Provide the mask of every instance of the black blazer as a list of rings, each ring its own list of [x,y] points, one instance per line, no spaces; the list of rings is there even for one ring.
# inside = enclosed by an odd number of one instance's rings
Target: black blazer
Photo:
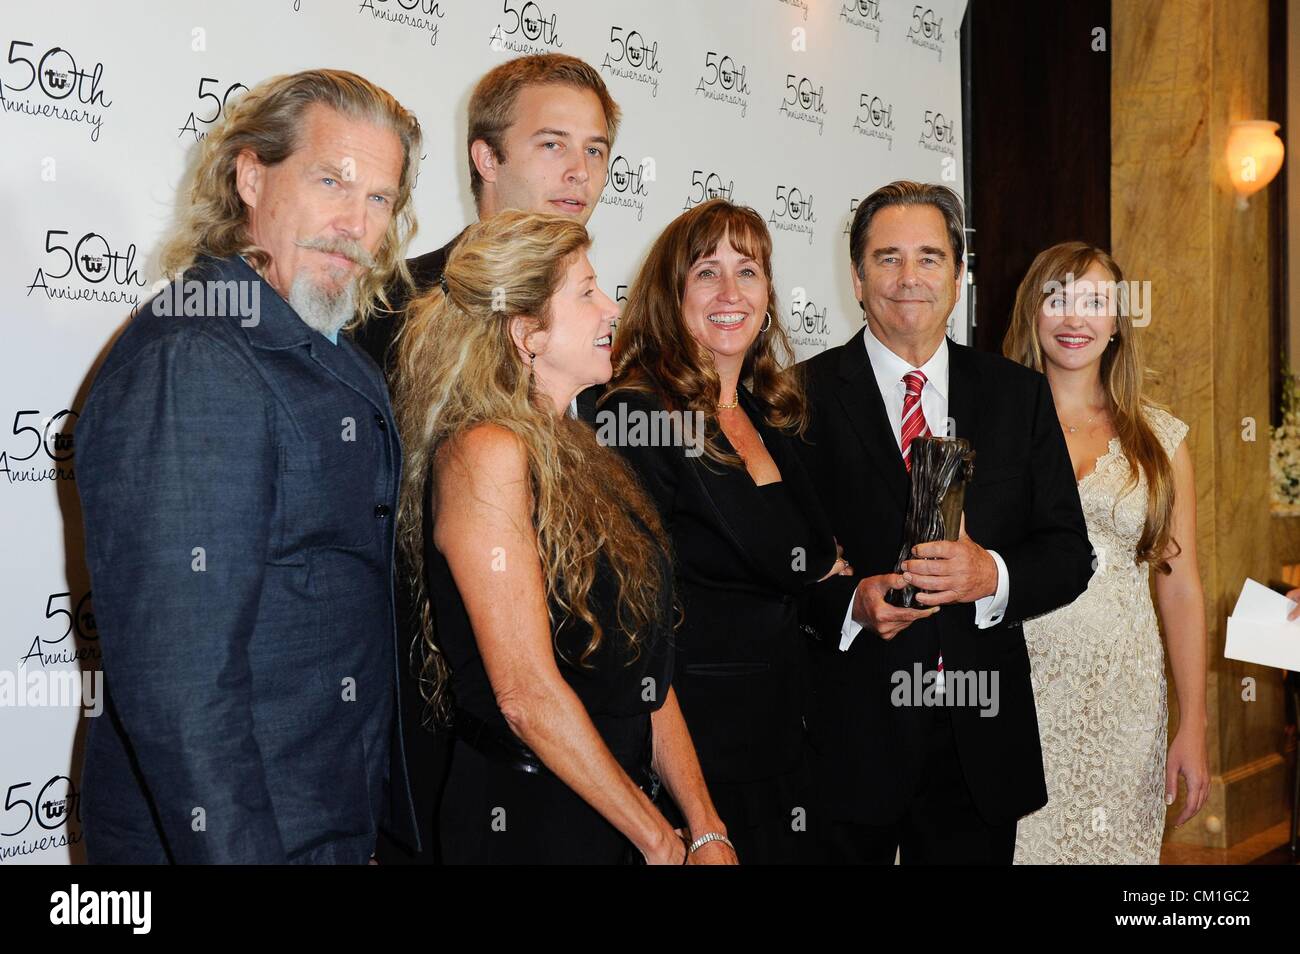
[[[410,770],[410,786],[421,847],[417,852],[381,836],[376,853],[381,863],[436,863],[438,856],[435,819],[449,756],[448,733],[432,733],[425,727],[426,709],[417,673],[423,651],[416,649],[412,661],[412,649],[418,634],[411,589],[407,582],[411,573],[400,548],[395,557],[395,586],[399,654],[398,709],[402,716],[403,734],[401,741]],[[441,278],[449,255],[463,232],[441,248],[406,261],[415,284],[412,290],[396,287],[390,289],[390,310],[378,312],[352,333],[355,341],[386,373],[391,370],[392,345],[411,299],[431,289]]]
[[[750,782],[795,770],[802,754],[807,691],[807,637],[800,629],[800,608],[807,591],[829,570],[837,555],[831,527],[794,446],[798,440],[766,425],[753,398],[742,387],[739,397],[781,472],[785,488],[757,487],[746,470],[687,456],[682,447],[616,446],[631,464],[660,513],[673,544],[677,592],[684,616],[676,634],[678,657],[673,681],[706,777],[710,782]],[[616,421],[621,413],[662,411],[665,407],[656,396],[618,390],[602,402],[594,417],[598,437],[604,439],[606,421]],[[788,493],[802,515],[791,532],[771,503],[770,493]],[[595,397],[593,392],[584,392],[580,407]],[[794,546],[804,547],[803,559],[791,552]],[[732,449],[720,435],[721,446]]]
[[[933,669],[941,648],[946,672],[984,671],[997,679],[997,715],[982,716],[978,705],[951,708],[961,765],[980,815],[991,825],[1013,820],[1047,803],[1040,746],[1022,621],[1071,602],[1083,592],[1092,573],[1092,554],[1070,461],[1045,376],[1005,359],[949,342],[949,416],[977,453],[964,505],[967,532],[974,541],[1002,556],[1009,576],[1008,605],[1000,624],[981,630],[974,624],[974,603],[949,605],[886,641],[864,629],[846,652],[839,651],[840,630],[858,578],[893,572],[900,547],[910,485],[860,331],[847,342],[802,363],[811,409],[811,428],[803,456],[857,577],[837,577],[815,590],[809,618],[821,637],[814,654],[814,696],[809,727],[814,746],[821,752],[828,808],[836,818],[870,824],[890,823],[901,815],[922,765],[926,709],[891,704],[894,673]]]
[[[405,314],[406,307],[413,298],[432,288],[442,277],[449,254],[463,235],[463,231],[441,248],[408,260],[407,265],[412,277],[414,286],[412,290],[396,287],[389,289],[390,310],[378,312],[353,332],[354,339],[386,373],[390,370],[391,348]]]

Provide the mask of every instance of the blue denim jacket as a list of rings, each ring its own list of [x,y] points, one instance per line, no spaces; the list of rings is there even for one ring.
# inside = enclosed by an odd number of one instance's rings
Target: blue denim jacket
[[[196,286],[176,286],[139,308],[100,369],[77,423],[78,483],[109,705],[90,727],[83,770],[82,817],[90,862],[365,863],[382,824],[401,840],[416,838],[395,702],[396,666],[406,656],[396,646],[392,565],[401,450],[382,374],[346,334],[334,345],[308,326],[241,258],[200,260],[184,280],[230,283],[257,312],[229,314],[238,297],[186,295]]]

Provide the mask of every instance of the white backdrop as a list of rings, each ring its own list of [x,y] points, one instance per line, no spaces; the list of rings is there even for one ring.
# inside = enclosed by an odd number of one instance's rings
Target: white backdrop
[[[93,371],[116,330],[159,277],[154,260],[159,237],[173,220],[177,184],[191,150],[221,112],[223,102],[270,75],[314,67],[350,68],[390,90],[420,117],[427,143],[415,197],[420,224],[411,255],[439,247],[474,218],[463,144],[468,96],[477,77],[504,58],[559,50],[597,65],[624,113],[607,187],[589,225],[596,240],[592,257],[604,290],[620,298],[654,237],[678,212],[715,194],[758,209],[775,233],[775,280],[800,358],[845,340],[862,321],[847,278],[846,232],[857,199],[899,177],[946,183],[962,193],[958,28],[966,0],[332,0],[135,0],[111,3],[65,0],[56,4],[6,3],[0,18],[0,178],[0,512],[5,538],[0,567],[0,863],[80,860],[77,800],[84,710],[57,699],[58,680],[92,678],[98,659],[90,586],[82,563],[72,427]],[[964,300],[951,321],[954,338],[966,340]]]

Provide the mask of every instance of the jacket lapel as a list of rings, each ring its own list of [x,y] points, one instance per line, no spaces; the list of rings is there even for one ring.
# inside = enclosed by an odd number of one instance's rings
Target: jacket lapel
[[[709,460],[702,456],[695,460],[690,470],[696,475],[704,498],[709,501],[718,519],[720,527],[730,539],[741,558],[758,575],[779,584],[771,571],[757,556],[763,549],[760,541],[750,539],[748,530],[754,527],[756,515],[762,512],[761,494],[743,464],[733,467]],[[752,421],[761,418],[745,387],[738,388],[740,398]],[[735,454],[735,448],[720,430],[718,436],[720,446]],[[760,430],[766,442],[768,436]]]
[[[392,416],[386,387],[377,368],[372,368],[368,359],[347,333],[339,332],[337,344],[332,343],[306,324],[287,302],[245,262],[239,256],[227,259],[204,258],[201,262],[202,269],[215,271],[216,276],[223,279],[257,283],[259,310],[256,322],[240,323],[252,346],[262,350],[291,350],[305,346],[312,360],[332,376],[362,396],[387,417]]]
[[[314,332],[309,347],[310,356],[314,362],[335,378],[365,398],[385,415],[389,415],[390,407],[386,388],[377,376],[366,373],[366,364],[368,360],[346,334],[340,333],[337,344],[333,344],[318,333]]]
[[[768,503],[764,498],[766,491],[756,486],[743,465],[734,468],[706,461],[701,456],[690,469],[696,475],[705,498],[712,506],[720,527],[731,541],[740,557],[760,579],[765,579],[782,592],[796,592],[806,583],[801,574],[792,571],[790,554],[780,548],[773,550],[762,515]],[[743,386],[739,390],[739,398],[781,473],[787,494],[796,502],[815,504],[815,495],[811,493],[811,484],[796,456],[786,445],[790,438],[763,422],[761,409]],[[829,522],[818,506],[813,513],[805,506],[804,514],[814,534],[822,534],[828,546],[831,538]],[[723,434],[719,434],[721,446],[734,453],[734,448]],[[809,560],[814,559],[817,554],[809,552]]]
[[[978,452],[980,445],[980,426],[979,403],[980,377],[974,365],[971,349],[949,340],[949,387],[948,416],[953,420],[954,436],[964,438],[970,442],[971,447]]]
[[[852,427],[877,463],[877,476],[893,496],[899,508],[906,510],[909,496],[910,480],[897,445],[862,337],[860,330],[843,346],[835,395]]]

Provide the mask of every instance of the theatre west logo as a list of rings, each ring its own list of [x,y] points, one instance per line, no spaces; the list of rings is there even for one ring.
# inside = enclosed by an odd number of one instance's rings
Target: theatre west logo
[[[39,852],[77,844],[82,840],[79,793],[69,776],[56,775],[43,782],[35,782],[29,779],[8,784],[5,788],[5,808],[0,821],[0,863]]]
[[[918,48],[925,49],[936,53],[938,61],[942,62],[944,39],[942,29],[943,19],[935,14],[934,10],[919,4],[914,6],[906,37],[908,41]]]
[[[730,56],[713,51],[705,51],[705,68],[698,81],[695,91],[697,95],[702,95],[704,99],[724,104],[740,107],[740,114],[743,118],[748,110],[750,89],[747,80],[747,66],[739,64]]]
[[[71,663],[96,662],[101,659],[97,630],[91,600],[91,593],[88,591],[75,600],[71,591],[48,595],[44,611],[47,631],[35,634],[25,650],[18,657],[21,666],[46,668]]]
[[[923,113],[920,136],[917,144],[922,148],[930,151],[942,153],[950,157],[955,157],[955,142],[954,121],[945,117],[942,112],[926,109]]]
[[[785,95],[777,112],[792,120],[817,126],[819,137],[822,133],[827,112],[825,101],[824,85],[815,86],[809,78],[787,73],[785,88]]]
[[[64,409],[55,414],[42,418],[40,410],[19,410],[14,414],[11,440],[7,447],[0,442],[0,477],[6,486],[22,483],[38,483],[50,480],[75,480],[75,474],[72,462],[75,453],[72,429],[78,413],[69,409]]]
[[[692,171],[691,191],[687,197],[683,210],[688,210],[701,203],[711,199],[724,198],[731,201],[734,191],[734,179],[724,179],[722,175],[713,171],[697,170]]]
[[[892,151],[893,133],[895,128],[893,103],[867,92],[861,92],[859,100],[859,110],[855,117],[852,129],[860,135],[885,142],[888,151]]]
[[[503,18],[495,27],[489,38],[490,48],[496,52],[532,55],[554,52],[564,46],[559,35],[556,13],[551,13],[548,18],[539,4],[531,1],[513,8],[510,0],[503,0]]]
[[[82,889],[74,882],[68,891],[57,891],[51,894],[50,923],[56,925],[117,925],[130,926],[133,934],[148,934],[151,929],[151,892],[147,890],[118,891]]]
[[[21,113],[89,127],[91,141],[98,142],[106,111],[113,103],[106,98],[103,82],[104,67],[102,63],[85,61],[80,65],[69,51],[57,46],[41,51],[31,41],[11,40],[4,69],[0,73],[0,107],[6,113]]]
[[[813,208],[813,197],[811,193],[806,194],[798,187],[781,185],[776,187],[775,202],[767,220],[770,229],[774,232],[789,232],[807,235],[809,244],[813,242],[814,226],[817,220]]]
[[[807,289],[797,285],[792,291],[789,315],[787,322],[788,336],[792,345],[823,349],[829,345],[829,323],[827,306],[819,306],[809,295]]]
[[[600,66],[600,72],[644,86],[650,90],[651,98],[657,97],[660,75],[663,71],[658,58],[658,40],[648,43],[638,30],[612,25],[610,32],[610,46]]]
[[[203,140],[212,126],[224,116],[230,102],[231,97],[239,91],[247,91],[248,87],[240,82],[236,82],[223,86],[221,80],[210,77],[201,77],[198,82],[196,104],[178,130],[178,138],[185,137],[188,132],[195,143]]]
[[[428,33],[430,46],[437,46],[440,27],[438,20],[443,19],[445,15],[438,0],[361,0],[357,11],[358,15],[369,13],[371,21],[382,21],[422,33]]]
[[[875,33],[875,42],[879,43],[882,20],[882,16],[879,0],[845,0],[844,4],[839,12],[838,19],[848,25]]]
[[[654,179],[654,160],[649,158],[641,160],[634,167],[625,156],[618,154],[611,160],[606,189],[602,193],[599,200],[600,205],[627,209],[635,212],[637,222],[641,221],[648,192],[648,183]]]
[[[134,307],[140,303],[139,289],[146,284],[135,265],[137,249],[133,242],[123,246],[112,243],[98,232],[72,233],[67,230],[49,229],[45,233],[44,246],[45,262],[37,266],[33,279],[26,287],[27,297],[42,292],[47,300],[61,300],[126,303]]]

